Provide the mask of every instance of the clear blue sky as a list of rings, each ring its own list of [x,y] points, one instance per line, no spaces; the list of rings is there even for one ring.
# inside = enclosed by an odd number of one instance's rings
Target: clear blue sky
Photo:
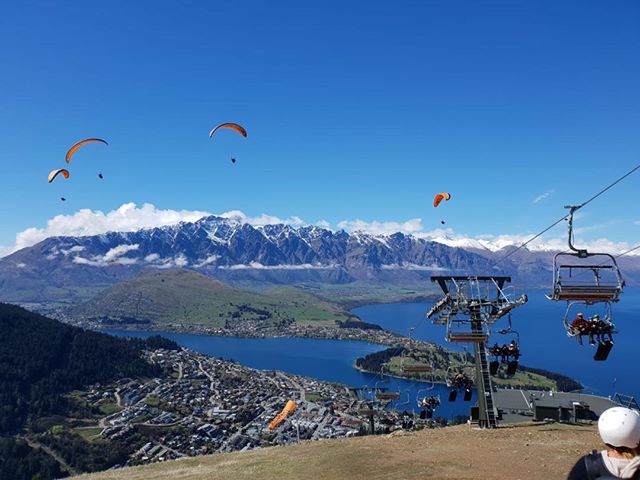
[[[317,1],[269,1],[215,2],[210,1],[12,2],[4,6],[0,20],[0,160],[3,167],[0,245],[12,244],[15,233],[30,226],[43,226],[49,218],[87,208],[110,211],[127,202],[150,202],[160,208],[224,211],[238,209],[250,215],[298,216],[309,222],[352,220],[403,221],[420,216],[426,229],[437,228],[443,215],[456,232],[470,235],[533,232],[561,216],[564,203],[581,201],[640,161],[640,3],[633,0],[603,1]],[[587,235],[640,244],[639,172],[590,208],[583,224],[595,227]],[[90,145],[73,159],[71,180],[46,184],[46,176],[50,169],[64,166],[64,152],[77,140],[95,136],[106,138],[111,146]],[[250,131],[248,140],[225,132],[211,142],[206,135],[211,127],[222,121],[238,121]],[[441,189],[453,192],[445,216],[431,207],[433,194]],[[544,192],[552,192],[547,199],[533,203]]]

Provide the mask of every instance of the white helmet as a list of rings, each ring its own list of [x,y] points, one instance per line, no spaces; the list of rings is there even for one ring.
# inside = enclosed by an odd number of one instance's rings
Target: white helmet
[[[615,447],[637,448],[640,443],[640,414],[638,411],[622,407],[614,407],[603,412],[598,421],[598,428],[600,436],[605,443]]]

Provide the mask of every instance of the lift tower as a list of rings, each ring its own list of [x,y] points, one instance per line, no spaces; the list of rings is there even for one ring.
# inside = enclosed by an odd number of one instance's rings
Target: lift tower
[[[511,277],[501,276],[432,276],[431,280],[439,285],[445,295],[431,308],[427,315],[436,324],[447,326],[446,340],[450,342],[473,342],[474,351],[479,413],[479,426],[494,429],[497,425],[497,410],[493,401],[493,391],[487,357],[486,349],[489,333],[489,326],[516,308],[527,302],[526,294],[517,298],[512,287],[505,287],[506,283],[511,281]]]

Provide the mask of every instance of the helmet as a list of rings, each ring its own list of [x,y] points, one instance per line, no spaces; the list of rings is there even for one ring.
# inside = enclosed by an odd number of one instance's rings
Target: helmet
[[[598,428],[600,436],[605,443],[617,447],[637,448],[640,443],[640,414],[638,411],[623,407],[614,407],[603,412],[598,421]]]
[[[593,319],[598,319],[600,318],[599,314],[595,314],[594,316],[593,314]]]
[[[583,317],[583,313],[577,313],[578,318],[579,317]]]

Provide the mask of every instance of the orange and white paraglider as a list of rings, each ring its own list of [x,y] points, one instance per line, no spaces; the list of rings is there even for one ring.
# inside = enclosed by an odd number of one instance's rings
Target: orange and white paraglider
[[[446,192],[441,192],[437,194],[436,194],[434,198],[433,204],[434,208],[438,207],[438,205],[443,201],[441,200],[449,201],[451,197],[450,193]],[[444,225],[446,224],[445,220],[441,220],[440,222],[443,226]]]
[[[69,171],[65,169],[54,169],[49,173],[48,178],[48,182],[51,183],[58,175],[62,175],[65,179],[68,179],[70,175]]]
[[[89,143],[99,142],[108,145],[108,144],[105,140],[97,138],[90,138],[81,141],[73,145],[66,154],[65,158],[67,163],[70,163],[72,157],[78,149],[85,145]]]
[[[451,196],[450,193],[445,192],[441,192],[441,193],[436,194],[434,198],[433,203],[434,208],[436,207],[440,204],[442,200],[446,200],[446,201],[450,200]]]
[[[230,129],[240,133],[243,137],[247,138],[247,132],[241,125],[234,123],[223,123],[213,128],[209,133],[209,138],[211,138],[218,130],[223,129]]]

